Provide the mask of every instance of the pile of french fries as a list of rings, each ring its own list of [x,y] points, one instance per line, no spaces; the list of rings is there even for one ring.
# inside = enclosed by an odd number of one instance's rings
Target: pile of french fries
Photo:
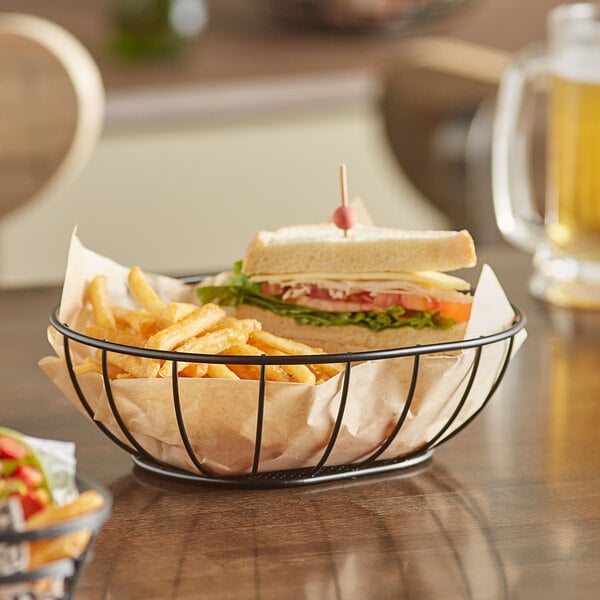
[[[211,303],[202,306],[184,302],[164,302],[149,283],[139,267],[132,267],[128,275],[129,289],[140,305],[140,309],[131,309],[109,303],[106,275],[96,275],[88,286],[87,295],[92,308],[94,324],[86,328],[85,334],[91,337],[134,347],[181,352],[183,357],[176,362],[178,376],[202,378],[260,379],[260,368],[259,364],[237,365],[224,362],[214,363],[186,362],[184,353],[257,356],[314,355],[323,353],[322,349],[311,347],[293,340],[277,336],[263,330],[260,322],[253,319],[239,319],[227,315],[223,308]],[[107,352],[108,375],[111,379],[172,377],[173,362],[112,352]],[[340,364],[267,365],[265,371],[266,380],[301,383],[311,385],[320,384],[340,372]],[[88,357],[75,367],[76,374],[102,373],[99,350],[95,357]]]
[[[36,540],[29,543],[30,549],[30,558],[29,565],[30,569],[35,569],[44,565],[67,557],[76,558],[83,554],[90,540],[92,531],[83,529],[53,538]],[[53,526],[101,508],[105,502],[101,494],[93,490],[88,490],[83,492],[71,503],[64,505],[50,505],[32,515],[27,521],[27,530],[33,530]]]

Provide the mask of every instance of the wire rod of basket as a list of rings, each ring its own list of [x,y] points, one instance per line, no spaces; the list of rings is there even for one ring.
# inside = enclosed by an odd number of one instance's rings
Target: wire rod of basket
[[[181,404],[177,363],[182,353],[128,346],[90,337],[75,331],[58,319],[58,308],[51,314],[50,323],[63,337],[63,346],[68,372],[76,394],[86,412],[94,422],[113,442],[132,455],[136,464],[155,467],[159,471],[177,475],[180,470],[156,457],[143,446],[129,430],[115,401],[108,372],[108,352],[115,352],[173,362],[172,396],[177,425],[183,446],[198,475],[189,474],[201,481],[218,482],[229,481],[255,487],[266,487],[276,481],[281,485],[323,481],[379,472],[413,465],[430,457],[434,448],[453,437],[471,422],[490,400],[503,378],[511,358],[515,335],[526,326],[526,318],[519,308],[513,305],[515,316],[512,326],[495,334],[454,342],[370,351],[327,354],[280,356],[229,356],[185,353],[185,362],[251,364],[260,366],[257,400],[255,434],[252,464],[249,474],[226,477],[219,477],[209,470],[194,449],[190,440]],[[260,468],[266,392],[266,365],[307,364],[321,364],[325,363],[344,363],[345,368],[342,374],[342,390],[336,417],[323,452],[315,466],[279,472],[261,472]],[[400,413],[391,431],[371,455],[361,461],[345,465],[327,465],[327,461],[333,451],[342,426],[350,387],[351,373],[354,364],[370,360],[381,360],[411,356],[413,363],[411,381]],[[404,455],[389,459],[379,460],[398,436],[410,411],[417,387],[422,356],[474,349],[474,359],[466,386],[452,413],[437,433],[422,446]],[[74,370],[70,341],[78,342],[101,350],[102,377],[109,407],[125,442],[102,423],[94,419],[94,413],[80,386]],[[478,372],[483,348],[507,340],[508,342],[500,370],[481,406],[456,427],[451,429],[464,408]]]

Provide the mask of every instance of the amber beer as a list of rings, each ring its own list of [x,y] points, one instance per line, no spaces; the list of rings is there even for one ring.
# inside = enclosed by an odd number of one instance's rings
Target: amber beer
[[[577,2],[554,7],[548,14],[548,45],[527,49],[515,56],[501,77],[496,106],[492,152],[492,175],[494,208],[497,224],[504,238],[522,250],[533,253],[533,272],[529,283],[532,295],[559,306],[600,310],[600,3]],[[546,199],[545,208],[542,212],[533,193],[530,147],[535,114],[536,102],[542,76],[548,84],[548,121],[546,129],[548,145]]]
[[[564,64],[551,73],[551,85],[549,105],[548,172],[547,192],[548,198],[546,215],[547,233],[550,243],[570,256],[586,260],[600,261],[600,65],[596,62],[596,72],[589,72],[590,62],[584,63],[578,60],[576,64]]]

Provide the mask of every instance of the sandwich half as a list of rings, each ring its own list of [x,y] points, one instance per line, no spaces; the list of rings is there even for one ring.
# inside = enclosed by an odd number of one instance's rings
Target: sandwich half
[[[469,282],[445,272],[475,266],[476,258],[473,240],[467,231],[412,231],[357,225],[347,235],[333,224],[284,227],[272,232],[260,231],[251,242],[242,261],[235,264],[232,273],[220,275],[204,282],[197,290],[201,303],[214,302],[235,308],[237,317],[258,319],[266,330],[332,352],[342,352],[402,347],[463,339],[472,303]]]

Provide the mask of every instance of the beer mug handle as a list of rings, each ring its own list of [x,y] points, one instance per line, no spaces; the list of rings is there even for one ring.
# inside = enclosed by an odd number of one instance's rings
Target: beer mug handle
[[[532,191],[532,179],[529,171],[533,122],[533,98],[531,92],[531,84],[546,72],[546,57],[543,50],[535,48],[518,55],[504,73],[499,86],[494,124],[492,148],[492,181],[494,210],[498,227],[504,238],[522,250],[533,253],[537,247],[545,238],[543,219],[537,208]]]

